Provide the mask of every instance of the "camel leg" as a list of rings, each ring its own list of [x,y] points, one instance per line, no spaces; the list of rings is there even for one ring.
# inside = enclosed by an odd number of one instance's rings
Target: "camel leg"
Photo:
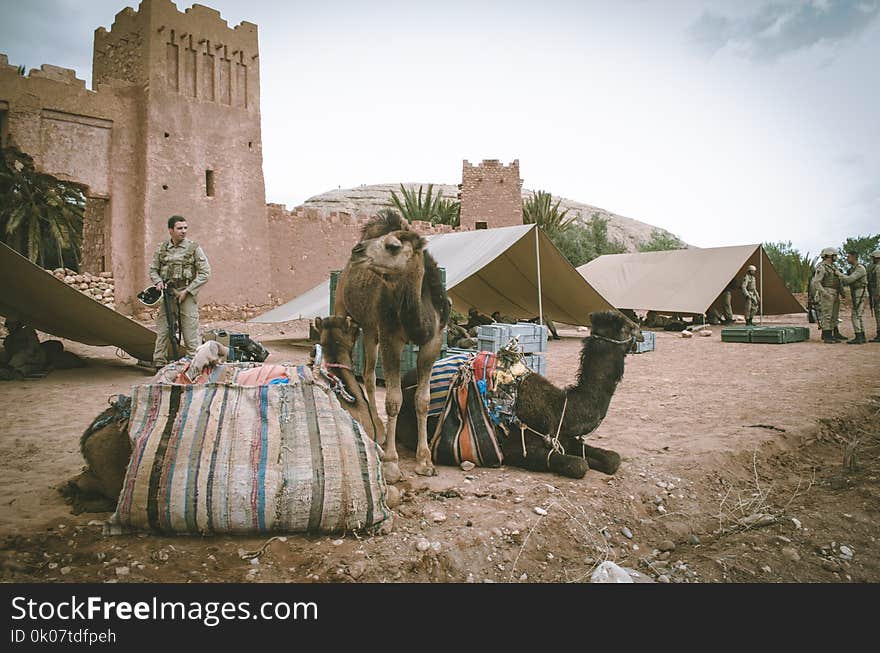
[[[403,343],[397,338],[383,338],[381,344],[386,393],[386,399],[385,403],[387,419],[384,451],[383,472],[387,484],[393,484],[400,480],[401,476],[398,461],[398,454],[396,448],[396,424],[402,401],[402,394],[400,380],[400,360]]]
[[[431,452],[428,446],[427,415],[430,398],[430,377],[434,363],[439,355],[442,343],[442,336],[438,333],[436,337],[420,348],[417,360],[417,375],[418,379],[414,399],[418,437],[416,453],[416,473],[425,476],[434,476],[436,472],[432,464]]]
[[[378,418],[377,406],[375,397],[376,381],[376,367],[378,355],[378,346],[379,340],[377,331],[373,329],[369,330],[363,329],[364,353],[364,367],[363,374],[364,386],[367,396],[371,416]],[[385,443],[385,439],[381,438],[383,434],[379,433],[379,440],[376,442],[382,447]]]
[[[621,461],[620,455],[613,451],[585,445],[584,450],[590,469],[594,469],[608,475],[613,475],[617,470]]]
[[[571,478],[579,479],[584,477],[590,467],[587,461],[578,456],[555,453],[548,447],[542,443],[528,442],[526,455],[524,458],[518,440],[515,446],[509,446],[504,448],[504,462],[509,465],[533,471],[544,472],[548,471]]]

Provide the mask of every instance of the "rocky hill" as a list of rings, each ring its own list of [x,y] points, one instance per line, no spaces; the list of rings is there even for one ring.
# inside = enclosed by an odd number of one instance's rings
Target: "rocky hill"
[[[333,211],[349,213],[353,215],[359,214],[372,215],[378,210],[390,206],[391,191],[399,191],[399,184],[388,184],[364,185],[355,188],[334,190],[314,196],[305,201],[304,207],[318,210],[322,213],[329,213]],[[571,214],[577,214],[583,222],[588,220],[594,213],[608,219],[608,231],[611,238],[621,241],[629,251],[636,251],[639,243],[649,240],[654,229],[669,234],[666,230],[631,218],[615,214],[604,209],[565,198],[553,196],[553,202],[560,200],[560,207],[569,209]],[[451,199],[457,199],[458,186],[448,184],[434,184],[434,192]],[[406,188],[417,190],[419,186],[427,187],[429,182],[419,183],[403,183]],[[524,189],[522,193],[524,199],[532,195],[533,191]]]

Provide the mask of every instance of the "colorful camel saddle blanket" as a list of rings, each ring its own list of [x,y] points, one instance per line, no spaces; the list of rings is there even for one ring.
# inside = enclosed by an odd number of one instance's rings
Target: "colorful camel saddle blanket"
[[[289,363],[271,364],[252,362],[222,363],[204,367],[194,374],[192,368],[194,360],[186,357],[174,362],[170,363],[159,370],[151,380],[151,383],[188,385],[193,384],[230,384],[244,386],[257,386],[271,384],[288,383],[295,373],[290,371],[297,367]]]
[[[497,467],[503,463],[503,454],[486,406],[481,397],[475,381],[472,368],[466,361],[453,378],[435,431],[429,445],[434,463],[444,465],[458,465],[468,460],[478,466]]]
[[[133,386],[129,427],[133,450],[117,506],[105,532],[110,534],[137,531],[192,534],[371,531],[390,518],[378,447],[366,434],[362,426],[341,407],[334,393],[314,380],[308,367],[286,366],[287,383],[238,384],[233,381],[254,379],[238,372],[256,367],[234,362],[231,381],[194,384],[153,383]]]

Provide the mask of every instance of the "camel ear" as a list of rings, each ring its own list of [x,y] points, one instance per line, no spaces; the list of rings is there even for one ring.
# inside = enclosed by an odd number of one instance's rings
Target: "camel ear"
[[[416,251],[421,251],[425,249],[427,246],[427,241],[424,237],[420,237],[417,242],[415,246]]]
[[[316,330],[321,331],[322,329],[322,324],[323,322],[321,317],[316,317],[314,323]]]

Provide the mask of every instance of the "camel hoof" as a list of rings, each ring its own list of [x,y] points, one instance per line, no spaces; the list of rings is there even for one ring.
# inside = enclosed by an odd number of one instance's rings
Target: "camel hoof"
[[[415,468],[415,473],[421,476],[435,476],[437,473],[435,469],[431,463],[419,463]]]
[[[393,509],[399,506],[401,499],[400,492],[397,488],[392,485],[387,485],[386,490],[385,500],[387,505],[389,509]]]
[[[383,476],[387,485],[392,485],[399,482],[402,476],[397,462],[384,462],[382,465]]]

